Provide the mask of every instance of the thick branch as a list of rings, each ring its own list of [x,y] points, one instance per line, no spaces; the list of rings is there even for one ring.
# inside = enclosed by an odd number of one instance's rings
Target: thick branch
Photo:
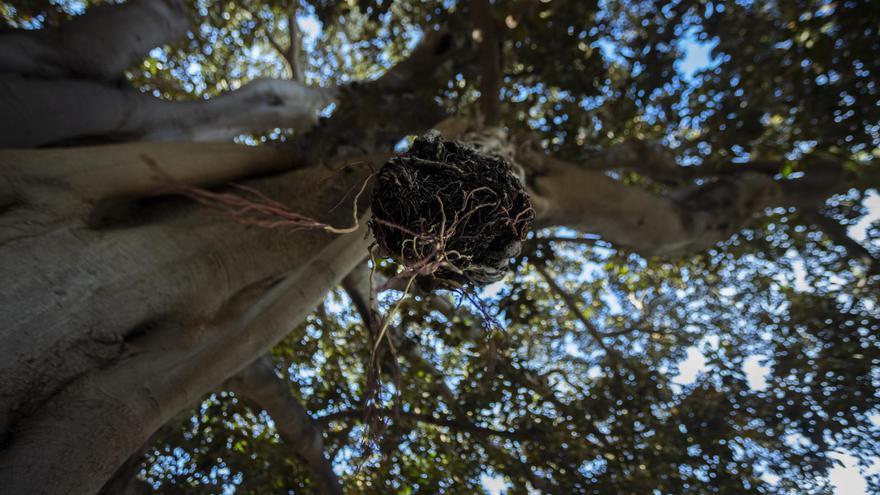
[[[789,180],[772,178],[777,166],[765,161],[724,170],[714,177],[709,176],[694,184],[681,186],[666,193],[653,192],[610,178],[604,171],[612,169],[634,170],[665,184],[687,184],[702,174],[677,165],[669,150],[652,142],[630,141],[612,147],[592,157],[582,164],[575,164],[558,159],[528,146],[519,146],[517,160],[532,173],[532,198],[541,226],[564,226],[595,234],[616,245],[631,248],[645,255],[675,256],[705,250],[728,238],[746,226],[751,218],[770,207],[818,208],[832,195],[846,190],[848,186],[843,168],[833,163],[813,163],[804,178]]]
[[[533,200],[542,226],[564,226],[599,235],[618,246],[629,247],[645,255],[678,255],[708,249],[741,229],[750,218],[764,209],[782,203],[783,191],[779,184],[765,174],[745,172],[734,176],[726,176],[700,186],[685,188],[669,195],[656,194],[640,188],[626,185],[606,175],[601,171],[565,162],[539,153],[529,152],[520,154],[520,159],[529,169],[538,171],[533,184]],[[626,153],[624,148],[614,148],[609,156],[595,160],[611,160]]]
[[[30,187],[60,186],[69,189],[78,198],[91,201],[110,198],[147,196],[166,189],[168,179],[184,184],[210,185],[251,176],[294,168],[298,162],[290,153],[270,146],[253,147],[228,143],[170,143],[138,142],[134,143],[77,148],[59,148],[39,150],[0,150],[0,175],[18,183],[16,195],[27,195]]]
[[[475,57],[470,37],[461,29],[445,26],[437,30],[428,30],[409,56],[374,81],[356,84],[346,88],[340,96],[339,106],[330,118],[312,131],[303,142],[299,143],[304,156],[316,161],[325,156],[367,153],[390,150],[402,138],[409,134],[420,134],[446,117],[445,112],[435,101],[435,96],[455,72],[473,64]]]
[[[0,74],[12,74],[55,78],[73,76],[110,81],[121,80],[124,71],[142,60],[151,49],[175,41],[185,35],[190,23],[186,5],[182,0],[134,0],[123,4],[109,4],[91,8],[84,14],[57,28],[48,28],[37,31],[18,31],[0,34]]]
[[[297,455],[302,457],[315,477],[325,495],[341,495],[343,491],[340,481],[333,471],[331,463],[325,455],[322,432],[299,401],[292,395],[288,385],[277,376],[271,357],[265,355],[243,370],[227,382],[236,394],[266,411],[273,420],[279,435],[286,445]]]
[[[495,17],[490,0],[472,0],[471,5],[474,27],[473,36],[479,44],[480,56],[479,54],[481,72],[479,105],[484,124],[489,126],[496,125],[498,119],[499,95],[501,87],[502,51],[499,22]]]
[[[316,124],[319,110],[331,102],[334,90],[308,87],[294,81],[256,80],[239,89],[206,101],[176,102],[158,99],[132,89],[126,89],[102,83],[69,79],[53,81],[12,77],[0,79],[0,110],[6,117],[0,123],[0,147],[32,147],[91,137],[146,140],[225,141],[245,132],[255,132],[278,128],[289,128],[302,131]]]

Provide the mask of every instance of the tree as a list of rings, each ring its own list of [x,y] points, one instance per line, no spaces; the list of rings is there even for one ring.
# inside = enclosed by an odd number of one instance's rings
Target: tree
[[[603,2],[487,1],[453,2],[135,0],[104,5],[11,1],[0,4],[7,27],[0,34],[0,146],[0,262],[2,314],[0,480],[8,493],[114,493],[142,489],[144,480],[162,492],[212,492],[225,483],[245,492],[475,493],[484,474],[506,479],[510,493],[822,492],[834,450],[847,449],[867,466],[878,451],[878,414],[877,228],[861,244],[846,229],[863,214],[863,198],[878,182],[877,2]],[[348,226],[370,200],[353,194],[392,154],[432,127],[522,168],[538,227],[511,263],[512,274],[496,292],[399,291],[395,263],[369,259],[368,212],[352,234],[260,228],[243,224],[174,192],[184,185],[233,194],[236,182],[325,225]],[[710,353],[709,371],[687,386],[674,382],[676,365],[691,345]],[[679,70],[684,39],[710,44],[714,63],[692,75]],[[750,387],[741,366],[759,356],[768,361],[767,387]],[[297,19],[305,15],[322,25],[320,36],[306,41]],[[379,389],[370,392],[369,373],[378,374]]]

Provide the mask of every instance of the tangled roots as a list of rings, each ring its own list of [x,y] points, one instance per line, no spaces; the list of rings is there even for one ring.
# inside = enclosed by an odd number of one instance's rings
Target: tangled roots
[[[405,269],[403,274],[429,276],[443,285],[457,286],[468,283],[482,285],[500,280],[506,272],[510,258],[519,254],[521,245],[533,222],[534,212],[525,189],[514,173],[511,165],[500,157],[483,155],[470,146],[445,140],[437,132],[433,131],[416,139],[409,151],[391,158],[379,171],[372,195],[372,217],[370,225],[381,254],[399,261]]]

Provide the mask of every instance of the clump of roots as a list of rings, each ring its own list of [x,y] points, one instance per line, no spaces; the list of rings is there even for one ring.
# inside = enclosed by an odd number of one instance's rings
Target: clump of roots
[[[522,242],[530,229],[534,218],[534,211],[524,187],[514,173],[511,165],[498,156],[480,154],[473,148],[464,144],[444,140],[437,132],[430,132],[424,136],[417,138],[408,152],[393,157],[378,171],[372,197],[372,217],[370,225],[381,255],[397,260],[405,268],[399,277],[429,279],[444,287],[458,287],[465,284],[482,285],[500,280],[507,271],[509,260],[519,254]]]
[[[494,327],[493,319],[475,293],[467,292],[474,287],[498,281],[506,274],[511,258],[517,256],[534,220],[535,213],[524,187],[510,163],[496,155],[482,154],[471,146],[443,139],[436,130],[416,139],[408,152],[394,156],[373,176],[372,217],[369,223],[380,255],[396,260],[403,268],[390,282],[405,282],[403,294],[384,317],[377,314],[370,315],[369,324],[372,347],[367,368],[367,384],[365,398],[365,420],[368,427],[367,444],[376,445],[387,424],[380,413],[379,404],[383,401],[380,362],[383,337],[396,364],[396,354],[392,343],[386,334],[391,319],[416,282],[424,291],[439,287],[457,290],[480,309],[488,326]],[[357,198],[365,191],[370,178],[363,183],[355,197],[350,227],[335,227],[300,213],[254,189],[240,186],[229,192],[215,192],[189,185],[176,183],[154,166],[170,192],[185,195],[207,206],[221,210],[238,223],[272,229],[299,230],[321,230],[337,234],[351,233],[358,228]],[[391,369],[395,379],[394,411],[400,408],[400,376],[395,364]]]

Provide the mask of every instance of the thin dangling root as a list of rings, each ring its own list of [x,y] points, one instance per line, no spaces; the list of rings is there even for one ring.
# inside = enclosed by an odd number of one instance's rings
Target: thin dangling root
[[[354,232],[360,228],[358,217],[358,201],[375,174],[369,175],[364,181],[354,199],[352,213],[352,227],[336,227],[291,210],[285,205],[270,198],[254,188],[233,183],[231,187],[243,192],[239,194],[231,192],[220,193],[188,184],[177,182],[154,164],[152,168],[160,174],[158,179],[165,183],[167,192],[188,197],[206,206],[223,211],[234,221],[240,224],[272,229],[285,228],[293,231],[306,230],[322,230],[334,234],[346,234]]]

